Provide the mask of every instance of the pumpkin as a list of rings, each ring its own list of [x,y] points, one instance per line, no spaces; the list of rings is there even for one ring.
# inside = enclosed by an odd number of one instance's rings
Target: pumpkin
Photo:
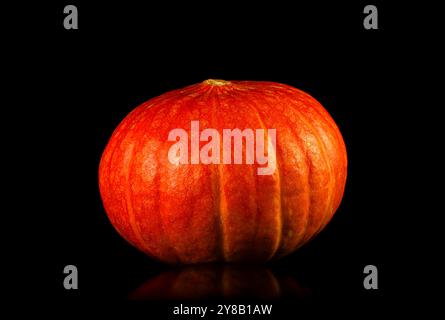
[[[346,148],[338,127],[323,106],[307,93],[290,86],[272,82],[207,80],[200,83],[166,93],[147,101],[135,109],[121,122],[112,135],[103,153],[99,168],[99,187],[105,210],[113,226],[127,241],[155,259],[173,264],[185,264],[220,261],[233,262],[253,261],[262,262],[289,254],[316,236],[328,223],[339,206],[343,195],[347,172]],[[227,131],[234,134],[236,130],[247,135],[241,136],[241,144],[236,145],[234,136],[226,136]],[[177,138],[172,132],[185,134],[181,145]],[[231,147],[238,148],[238,160],[226,161],[236,157],[236,149],[230,155]],[[258,157],[261,141],[264,153]],[[228,141],[216,141],[228,137]],[[248,142],[251,137],[257,140]]]

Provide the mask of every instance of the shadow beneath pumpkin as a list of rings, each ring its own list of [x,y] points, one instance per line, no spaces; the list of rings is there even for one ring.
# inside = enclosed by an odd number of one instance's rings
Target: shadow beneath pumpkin
[[[299,284],[295,278],[282,274],[278,277],[269,269],[261,266],[239,265],[199,265],[176,268],[162,273],[154,277],[149,279],[128,295],[128,298],[132,300],[203,300],[226,299],[251,299],[272,300],[286,298],[303,298],[311,296],[311,290]]]

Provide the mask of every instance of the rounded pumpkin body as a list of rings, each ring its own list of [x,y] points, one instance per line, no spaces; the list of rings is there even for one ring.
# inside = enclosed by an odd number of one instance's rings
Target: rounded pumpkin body
[[[114,132],[102,156],[99,171],[99,185],[104,207],[113,226],[129,242],[153,258],[169,263],[195,263],[221,261],[265,261],[289,254],[315,236],[329,222],[341,201],[346,180],[347,166],[346,148],[337,126],[325,109],[312,97],[302,91],[286,85],[270,82],[208,80],[201,83],[167,93],[143,103],[129,114]],[[178,128],[187,132],[192,146],[193,134],[190,124],[199,120],[199,130],[215,129],[223,136],[223,130],[262,129],[266,132],[276,130],[276,143],[274,148],[267,149],[269,161],[275,161],[275,169],[271,174],[258,175],[258,169],[266,166],[257,162],[251,163],[204,163],[191,160],[188,164],[172,163],[169,159],[169,152],[175,142],[169,140],[170,131]],[[243,142],[242,156],[247,157],[247,141]],[[200,150],[206,145],[207,141],[198,141]],[[225,151],[220,142],[221,154]]]

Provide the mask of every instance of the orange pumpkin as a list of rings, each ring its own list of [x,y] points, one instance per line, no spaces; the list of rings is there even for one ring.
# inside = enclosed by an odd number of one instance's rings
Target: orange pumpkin
[[[340,204],[343,195],[347,170],[346,149],[341,135],[334,121],[320,103],[306,93],[291,86],[270,82],[207,80],[201,83],[169,92],[144,103],[131,112],[115,130],[102,156],[99,171],[99,186],[105,209],[112,224],[126,240],[150,256],[167,263],[194,263],[218,261],[264,261],[289,254],[312,238],[325,227]],[[194,144],[191,123],[198,121],[200,130],[213,129],[223,135],[224,130],[264,129],[264,133],[276,131],[275,147],[266,151],[269,161],[275,161],[275,169],[269,174],[257,174],[263,166],[259,161],[238,163],[193,161],[193,149],[188,163],[171,162],[171,148],[176,142],[168,139],[172,130],[179,129],[187,133],[190,146]],[[244,161],[248,158],[247,137],[241,147]],[[196,142],[202,152],[211,139]],[[218,141],[220,159],[224,156],[223,142]],[[270,147],[270,134],[265,143]]]

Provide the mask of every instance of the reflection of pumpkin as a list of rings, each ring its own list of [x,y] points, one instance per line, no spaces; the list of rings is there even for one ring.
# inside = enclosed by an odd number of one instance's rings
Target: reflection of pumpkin
[[[198,265],[165,272],[147,281],[129,295],[129,299],[145,300],[171,300],[227,298],[243,298],[276,299],[282,297],[304,297],[310,294],[309,289],[302,287],[292,278],[288,277],[283,282],[276,278],[272,272],[265,268],[261,267],[229,265],[224,266],[204,265]]]
[[[345,185],[347,160],[345,146],[337,126],[323,107],[311,96],[290,86],[269,82],[207,80],[201,83],[167,93],[144,103],[126,117],[113,134],[102,156],[99,172],[99,183],[104,206],[113,225],[124,238],[149,255],[163,261],[173,263],[193,263],[215,261],[264,261],[290,253],[316,235],[329,221],[340,203]],[[264,166],[256,164],[172,164],[168,158],[168,150],[174,142],[168,141],[168,133],[175,128],[184,129],[190,135],[190,121],[200,121],[200,129],[213,128],[221,134],[223,129],[276,129],[276,154],[271,152],[270,157],[276,156],[277,167],[272,175],[257,175],[257,169]],[[243,155],[247,147],[243,143]]]

